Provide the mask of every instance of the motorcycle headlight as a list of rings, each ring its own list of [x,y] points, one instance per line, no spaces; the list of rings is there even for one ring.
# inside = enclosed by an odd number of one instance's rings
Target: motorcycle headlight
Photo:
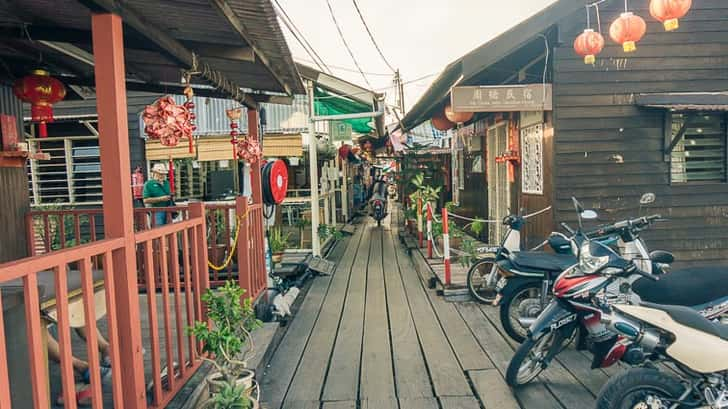
[[[593,274],[608,263],[609,259],[609,255],[600,256],[596,256],[592,255],[591,250],[591,243],[587,241],[582,245],[580,249],[579,256],[578,269],[584,274]]]

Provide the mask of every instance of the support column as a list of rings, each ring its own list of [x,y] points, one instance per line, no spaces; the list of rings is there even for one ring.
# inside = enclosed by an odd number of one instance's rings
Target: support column
[[[330,225],[336,226],[337,222],[337,208],[336,204],[337,200],[337,193],[338,171],[333,162],[329,160],[328,165],[328,171],[330,183],[330,188],[331,194],[329,200],[331,211],[330,215],[331,219]]]
[[[318,231],[319,225],[319,205],[318,182],[317,145],[316,141],[315,124],[312,117],[315,116],[314,89],[312,81],[307,81],[307,89],[309,104],[309,155],[311,202],[312,251],[314,256],[321,256]]]
[[[121,362],[113,362],[115,382],[121,382],[123,404],[114,396],[118,408],[141,409],[147,407],[145,389],[139,304],[137,283],[133,216],[132,193],[128,183],[131,179],[126,94],[123,34],[121,17],[113,14],[93,14],[92,19],[93,50],[95,61],[95,82],[96,86],[101,172],[104,182],[102,188],[104,203],[103,207],[105,237],[110,238],[124,238],[125,246],[113,252],[112,260],[115,277],[113,290],[116,300],[116,323],[118,327],[119,344],[111,346],[118,348]]]
[[[330,186],[328,167],[328,162],[326,161],[322,167],[322,173],[320,178],[321,184],[321,192],[323,197],[324,217],[324,224],[330,225]]]
[[[251,188],[253,203],[258,204],[262,203],[261,167],[259,162],[251,165],[250,171],[251,177]],[[259,128],[260,130],[259,119],[259,113],[257,109],[256,110],[250,109],[247,109],[248,129],[248,137],[253,138],[259,142],[261,142]]]
[[[349,204],[348,181],[348,160],[344,158],[341,162],[342,181],[341,190],[342,211],[343,221],[345,223],[349,222]]]

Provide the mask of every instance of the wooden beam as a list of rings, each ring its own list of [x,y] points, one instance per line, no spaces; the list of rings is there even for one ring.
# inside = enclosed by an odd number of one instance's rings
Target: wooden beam
[[[201,76],[213,85],[223,90],[233,98],[250,108],[255,109],[258,105],[248,94],[242,91],[241,86],[226,78],[222,73],[215,70],[207,64],[199,59],[195,54],[178,41],[156,26],[147,21],[136,12],[129,7],[116,0],[79,0],[93,10],[101,10],[119,15],[123,19],[125,24],[132,28],[158,46],[170,58],[185,69],[196,69],[203,72]]]
[[[248,30],[242,23],[237,15],[228,4],[226,0],[210,0],[210,2],[238,33],[245,42],[252,48],[259,60],[266,68],[278,83],[284,90],[286,94],[292,95],[290,87],[286,82],[282,80],[276,71],[272,67],[265,54],[260,51]]]

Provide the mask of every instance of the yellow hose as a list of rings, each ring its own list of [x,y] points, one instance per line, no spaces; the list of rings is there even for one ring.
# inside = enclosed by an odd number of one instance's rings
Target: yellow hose
[[[243,216],[238,216],[236,219],[236,229],[233,244],[230,252],[222,265],[218,266],[214,265],[209,259],[208,261],[208,267],[216,271],[220,271],[228,267],[232,259],[236,249],[240,230],[242,222],[248,215],[250,210],[248,209]]]

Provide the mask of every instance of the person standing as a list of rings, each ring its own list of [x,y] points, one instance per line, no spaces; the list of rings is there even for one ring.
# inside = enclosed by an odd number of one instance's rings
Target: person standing
[[[167,179],[167,169],[165,165],[161,163],[157,163],[152,167],[150,179],[144,184],[143,193],[143,201],[146,207],[166,207],[172,205],[172,200],[169,181]],[[167,221],[166,212],[162,211],[153,213],[154,221],[155,226],[165,225]]]

